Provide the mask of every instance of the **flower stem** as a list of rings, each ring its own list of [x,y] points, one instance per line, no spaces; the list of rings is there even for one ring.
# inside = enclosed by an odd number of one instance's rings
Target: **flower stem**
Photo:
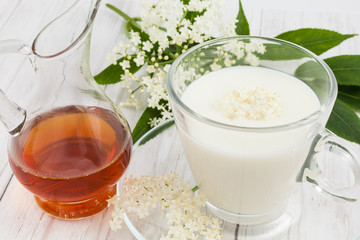
[[[131,94],[133,94],[138,90],[141,88],[142,88],[142,86],[138,86],[136,89],[132,90]],[[147,189],[146,188],[146,190],[147,190]]]
[[[129,30],[129,26],[130,22],[126,21],[124,27],[124,32],[127,38],[130,39],[131,39],[130,34],[128,28]]]
[[[185,19],[186,16],[188,12],[188,10],[184,12],[182,17],[180,21],[178,22],[181,23],[183,19]]]
[[[106,6],[117,13],[127,21],[131,21],[132,20],[131,17],[130,17],[125,13],[119,9],[114,6],[110,4],[106,4]]]
[[[157,63],[161,66],[162,65],[170,64],[174,62],[174,60],[171,60],[167,61]]]
[[[141,29],[141,28],[136,22],[136,21],[140,21],[142,19],[138,17],[132,18],[122,11],[114,6],[110,4],[106,4],[106,6],[112,10],[117,13],[136,28]]]
[[[193,187],[191,191],[194,192],[196,192],[199,188],[200,187],[196,186],[194,187]]]
[[[176,58],[175,54],[174,54],[170,52],[169,52],[166,54],[172,58],[172,59],[176,59]]]

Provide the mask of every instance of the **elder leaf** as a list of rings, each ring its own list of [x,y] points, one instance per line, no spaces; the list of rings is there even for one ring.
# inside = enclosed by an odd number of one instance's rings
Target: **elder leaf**
[[[264,45],[267,51],[263,54],[258,54],[258,57],[263,60],[270,60],[274,61],[287,60],[301,59],[307,57],[308,55],[304,52],[301,50],[297,48],[293,48],[292,46],[282,45],[277,44],[265,43]]]
[[[124,72],[123,68],[119,65],[119,63],[127,59],[121,58],[117,60],[117,64],[112,64],[110,65],[94,77],[95,81],[99,84],[103,84],[104,85],[109,84],[113,84],[121,81],[121,77],[124,73]],[[132,61],[130,61],[130,68],[128,69],[131,73],[135,73],[143,66],[138,66]],[[130,55],[133,59],[136,55]]]
[[[338,94],[338,98],[349,105],[355,109],[355,110],[360,111],[360,87],[358,86],[344,86],[340,85],[339,88]]]
[[[338,45],[345,40],[352,37],[356,36],[358,34],[341,34],[331,30],[314,28],[304,28],[295,30],[285,32],[275,37],[277,38],[288,41],[299,45],[309,50],[318,55],[319,55],[334,47]]]
[[[134,144],[145,134],[152,129],[149,123],[152,118],[156,118],[161,116],[161,111],[157,109],[149,107],[147,107],[144,111],[137,123],[132,133],[133,142]],[[145,142],[141,143],[144,144]]]
[[[248,22],[243,9],[242,5],[241,0],[239,0],[239,9],[237,17],[238,23],[237,21],[235,30],[236,34],[241,35],[249,35],[250,33],[249,23]]]
[[[333,71],[339,85],[351,85],[360,86],[360,55],[339,55],[341,56],[337,56],[325,59],[324,60],[329,66],[332,70]]]
[[[326,126],[327,128],[339,136],[343,138],[360,144],[360,120],[359,118],[352,108],[342,101],[337,98],[332,112]]]

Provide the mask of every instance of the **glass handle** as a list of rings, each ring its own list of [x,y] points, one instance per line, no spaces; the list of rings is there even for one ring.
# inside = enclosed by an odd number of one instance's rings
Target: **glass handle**
[[[20,107],[15,103],[10,100],[0,88],[0,121],[5,127],[8,132],[12,135],[14,135],[20,132],[25,122],[26,118],[26,110]],[[20,40],[2,40],[0,43],[0,55],[10,53],[18,53],[26,55],[31,55],[32,53],[31,49],[25,44]]]
[[[307,181],[313,184],[317,185],[317,189],[330,195],[339,198],[352,202],[357,201],[360,195],[360,153],[355,149],[351,143],[338,137],[327,129],[323,129],[317,137],[313,151],[308,158],[308,166],[305,168],[303,176],[303,181]],[[331,179],[326,176],[319,166],[319,154],[323,152],[323,157],[328,156],[336,157],[342,161],[341,163],[346,165],[353,174],[353,185],[344,187],[337,183],[335,179]]]

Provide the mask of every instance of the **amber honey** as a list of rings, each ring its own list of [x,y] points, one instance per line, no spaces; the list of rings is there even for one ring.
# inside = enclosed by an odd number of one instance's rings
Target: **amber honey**
[[[107,199],[116,193],[116,184],[129,164],[132,144],[130,132],[127,127],[122,124],[114,113],[108,110],[96,107],[69,106],[44,113],[28,121],[20,135],[12,138],[9,145],[9,154],[10,164],[17,178],[28,190],[34,194],[37,203],[43,210],[56,217],[67,219],[77,219],[91,216],[107,207]]]

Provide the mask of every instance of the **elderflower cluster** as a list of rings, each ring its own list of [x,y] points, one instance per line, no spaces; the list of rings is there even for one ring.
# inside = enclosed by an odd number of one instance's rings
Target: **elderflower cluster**
[[[237,39],[220,46],[217,46],[211,53],[214,57],[210,59],[206,57],[206,55],[201,48],[194,52],[191,57],[187,58],[192,60],[181,64],[177,67],[175,79],[176,89],[180,89],[181,91],[185,91],[186,87],[195,80],[208,73],[211,71],[219,70],[225,67],[230,67],[238,64],[242,65],[259,66],[260,60],[257,54],[263,55],[266,51],[264,44],[257,42],[247,42],[240,39]],[[204,49],[209,48],[205,44]],[[203,66],[209,66],[206,70]]]
[[[223,66],[228,67],[233,66],[239,60],[243,60],[243,64],[248,64],[252,66],[259,66],[259,57],[255,54],[263,54],[267,51],[265,47],[262,43],[256,42],[246,42],[239,40],[234,40],[220,47],[217,47],[218,55],[214,60],[214,61],[210,66],[212,71],[218,70],[222,68]]]
[[[164,50],[171,44],[175,44],[179,46],[186,44],[190,41],[201,43],[211,38],[217,32],[223,36],[230,36],[235,34],[235,27],[236,19],[223,20],[223,12],[222,10],[224,2],[223,0],[190,0],[186,5],[183,1],[173,0],[145,0],[143,2],[141,15],[142,21],[139,23],[143,30],[149,34],[151,43],[158,43],[160,49]],[[199,13],[195,16],[194,21],[184,18],[184,15],[188,12],[195,12]]]
[[[215,109],[221,112],[230,120],[236,119],[237,118],[251,120],[266,120],[275,118],[280,116],[282,111],[282,107],[280,101],[280,97],[278,93],[274,92],[269,92],[262,88],[257,87],[254,89],[249,89],[243,88],[235,90],[232,90],[214,104]]]
[[[108,55],[108,59],[114,64],[119,64],[125,73],[120,76],[122,87],[126,89],[130,96],[119,106],[135,106],[137,109],[142,107],[142,99],[144,95],[148,96],[146,105],[160,111],[161,116],[150,120],[149,124],[153,127],[172,117],[172,113],[165,84],[166,75],[171,63],[182,53],[192,46],[210,39],[214,34],[222,37],[235,35],[235,29],[236,19],[224,19],[222,8],[223,8],[223,0],[191,0],[187,1],[171,0],[143,0],[140,17],[140,21],[136,22],[141,30],[141,31],[132,30],[129,32],[130,44],[121,43],[115,47],[112,53]],[[146,74],[133,74],[142,67]],[[120,57],[121,61],[115,60]]]
[[[132,176],[126,179],[123,190],[118,195],[113,197],[109,200],[109,204],[115,206],[110,223],[111,229],[116,231],[121,228],[125,212],[133,212],[140,218],[144,218],[148,216],[153,209],[158,208],[164,213],[167,219],[168,229],[167,235],[162,236],[160,240],[167,240],[174,239],[178,240],[197,239],[200,235],[206,239],[213,240],[222,239],[220,223],[219,219],[207,216],[202,209],[205,205],[205,199],[203,195],[199,193],[195,193],[196,190],[190,186],[189,182],[184,182],[180,176],[171,172],[170,174],[152,177],[146,176],[142,176],[138,178]]]

